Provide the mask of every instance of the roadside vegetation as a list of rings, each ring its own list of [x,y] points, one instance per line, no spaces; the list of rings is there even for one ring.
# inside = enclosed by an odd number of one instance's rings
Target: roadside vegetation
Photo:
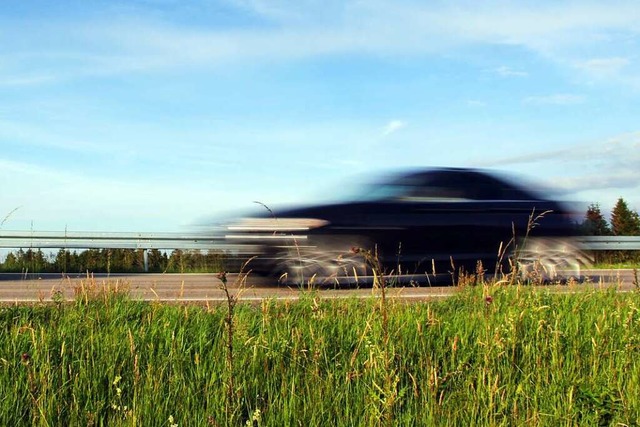
[[[619,293],[614,290],[581,290],[574,294],[558,294],[545,287],[483,285],[463,287],[456,296],[443,300],[408,304],[384,297],[383,281],[366,300],[324,300],[319,292],[301,291],[298,302],[265,300],[258,304],[244,304],[230,297],[230,303],[207,307],[170,305],[131,300],[125,292],[101,288],[80,287],[73,302],[57,296],[51,304],[0,307],[0,425],[23,426],[70,425],[95,426],[279,426],[430,425],[581,426],[636,425],[640,417],[640,292]]]
[[[640,236],[640,216],[637,211],[630,209],[624,199],[619,198],[611,213],[610,220],[607,221],[601,211],[599,204],[591,204],[588,208],[583,221],[580,226],[580,230],[582,234],[592,236]],[[635,268],[640,262],[640,251],[594,251],[593,256],[596,267],[611,268]]]
[[[91,272],[98,273],[139,273],[144,272],[144,254],[142,249],[94,249],[77,252],[61,249],[54,254],[46,253],[39,249],[20,249],[8,253],[4,260],[0,264],[0,272],[16,272],[25,274],[34,273],[66,273],[70,274]],[[224,254],[218,251],[192,251],[174,250],[169,253],[155,249],[148,251],[148,272],[157,273],[188,273],[217,272],[229,269],[231,260],[227,260]]]

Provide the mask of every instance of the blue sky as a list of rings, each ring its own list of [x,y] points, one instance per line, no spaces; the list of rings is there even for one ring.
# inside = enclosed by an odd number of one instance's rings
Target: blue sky
[[[561,190],[566,199],[600,203],[606,211],[622,196],[634,210],[640,209],[640,9],[637,1],[485,1],[375,1],[150,0],[128,1],[70,0],[3,0],[0,4],[0,217],[3,229],[121,231],[179,231],[207,216],[254,207],[255,199],[269,205],[315,200],[353,177],[404,167],[441,166],[485,167],[511,172]]]

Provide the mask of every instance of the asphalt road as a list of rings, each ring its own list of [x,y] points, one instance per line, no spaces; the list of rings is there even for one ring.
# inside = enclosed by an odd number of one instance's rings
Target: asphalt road
[[[172,302],[214,303],[224,301],[225,296],[220,279],[214,274],[120,274],[84,276],[63,276],[59,274],[47,274],[23,276],[19,274],[0,274],[0,303],[29,303],[59,299],[69,300],[84,292],[92,293],[107,290],[127,290],[133,298],[153,301]],[[229,274],[228,279],[228,288],[231,295],[239,295],[241,300],[258,302],[264,299],[296,299],[300,296],[299,287],[289,287],[275,284],[273,279],[254,276],[242,281],[237,275]],[[635,289],[635,278],[633,270],[589,270],[581,272],[589,280],[576,286],[554,285],[547,287],[559,291],[573,291],[598,286],[611,286],[616,285],[619,290],[624,291]],[[393,298],[400,298],[408,300],[422,300],[446,297],[454,294],[459,289],[451,286],[426,286],[416,287],[389,288],[388,295]],[[363,298],[371,296],[374,291],[369,287],[359,288],[352,286],[343,288],[322,287],[318,288],[318,293],[321,297],[332,298]]]

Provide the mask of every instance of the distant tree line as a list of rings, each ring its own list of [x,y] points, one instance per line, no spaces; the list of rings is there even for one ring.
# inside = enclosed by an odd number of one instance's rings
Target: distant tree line
[[[93,272],[106,273],[131,273],[144,271],[144,251],[140,249],[91,249],[78,252],[61,249],[56,253],[47,254],[39,249],[21,249],[9,253],[0,265],[0,272],[66,273],[70,274],[75,273]],[[155,249],[147,251],[148,272],[166,272],[170,273],[183,272],[215,272],[224,270],[224,255],[217,251],[209,251],[204,253],[200,251],[192,251],[174,250],[169,253]]]
[[[640,216],[637,211],[630,209],[624,198],[619,198],[611,213],[609,223],[604,217],[598,203],[592,204],[588,207],[584,220],[580,226],[580,230],[584,235],[595,236],[640,236]],[[594,255],[596,262],[609,262],[613,263],[622,262],[640,262],[640,255],[638,251],[596,251]]]

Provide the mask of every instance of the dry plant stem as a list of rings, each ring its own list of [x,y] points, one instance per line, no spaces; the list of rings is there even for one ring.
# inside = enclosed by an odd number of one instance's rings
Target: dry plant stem
[[[517,237],[514,223],[512,223],[512,237],[509,243],[505,248],[505,252],[509,246],[512,245],[514,246],[514,257],[510,261],[511,271],[508,273],[512,275],[510,276],[508,283],[512,285],[518,273],[518,269],[517,260],[519,256],[519,248],[517,242]]]
[[[22,207],[20,205],[9,212],[0,222],[0,227],[1,229],[4,225],[6,223],[13,213],[14,213],[19,209]]]
[[[500,274],[504,280],[505,273],[502,269],[502,264],[509,248],[510,247],[515,244],[515,228],[513,223],[512,226],[512,236],[505,246],[501,241],[498,250],[498,259],[495,266],[494,277],[498,278]]]
[[[220,288],[224,291],[227,307],[227,312],[225,317],[226,335],[226,363],[228,372],[226,410],[227,418],[231,423],[236,409],[235,389],[234,336],[234,318],[236,306],[246,283],[246,279],[250,272],[245,272],[247,265],[255,258],[251,258],[242,265],[235,284],[238,289],[235,294],[230,293],[226,272],[219,273],[218,277],[221,282]]]
[[[547,210],[535,216],[535,207],[529,217],[525,234],[522,244],[523,247],[525,247],[529,237],[532,230],[539,225],[538,221],[544,218],[548,214],[554,212],[551,210]],[[516,262],[519,258],[519,253],[516,253]],[[511,279],[515,282],[515,277]],[[517,273],[517,269],[515,272]]]
[[[393,425],[393,410],[397,397],[397,374],[396,369],[392,366],[392,362],[395,358],[395,354],[390,347],[390,342],[388,312],[388,305],[386,292],[388,283],[378,256],[377,247],[375,247],[373,252],[360,248],[352,248],[352,252],[362,254],[366,264],[368,264],[372,270],[374,278],[373,288],[380,290],[380,305],[382,338],[383,376],[383,382],[381,387],[374,383],[374,387],[378,389],[384,397],[381,403],[381,419],[377,419],[376,423],[387,426]],[[367,329],[369,326],[369,322],[367,322]]]
[[[524,236],[520,245],[518,245],[515,224],[512,222],[512,236],[505,246],[501,241],[498,251],[498,258],[495,269],[495,276],[498,277],[498,272],[503,273],[501,266],[504,258],[508,250],[512,245],[514,248],[513,257],[510,261],[511,270],[504,281],[502,279],[497,283],[501,283],[505,282],[511,285],[515,284],[518,278],[520,271],[519,261],[521,257],[522,248],[525,247],[532,230],[539,225],[538,221],[544,218],[544,216],[554,211],[548,210],[536,215],[534,208],[528,218]]]
[[[291,236],[293,239],[294,244],[299,263],[302,265],[302,257],[297,239],[293,233]],[[274,220],[274,221],[278,221],[278,218],[272,209],[266,204],[259,201],[254,201],[254,203],[258,204],[265,208],[269,213]],[[304,285],[304,272],[301,273],[300,281],[299,285],[302,286]],[[313,276],[308,283],[310,289],[313,285]],[[274,231],[273,234],[276,235],[276,231]]]
[[[227,419],[230,419],[232,415],[232,409],[235,406],[234,391],[233,349],[233,342],[234,328],[233,330],[234,311],[237,301],[237,296],[231,295],[227,283],[226,272],[221,272],[218,276],[221,282],[221,288],[225,294],[227,306],[227,313],[225,319],[225,323],[227,335],[226,350],[226,361],[228,374],[227,383],[227,394],[226,407]]]
[[[452,285],[457,285],[456,281],[455,272],[456,274],[455,268],[455,264],[451,255],[450,258],[450,263],[451,269],[450,273],[452,282]]]
[[[385,344],[388,343],[388,320],[386,291],[387,289],[387,280],[382,268],[378,255],[377,246],[376,246],[373,253],[370,251],[364,251],[366,261],[371,267],[374,277],[374,288],[379,289],[381,298],[380,304],[380,308],[382,316],[383,337]]]

